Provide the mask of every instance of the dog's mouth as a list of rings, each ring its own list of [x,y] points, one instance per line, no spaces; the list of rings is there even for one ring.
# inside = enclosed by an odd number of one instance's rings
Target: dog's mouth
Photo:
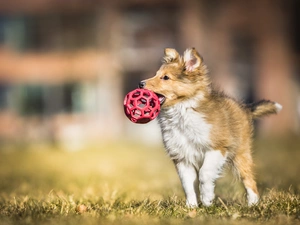
[[[155,93],[157,96],[159,100],[161,106],[162,104],[163,106],[164,101],[165,103],[166,97],[164,95],[157,93]]]

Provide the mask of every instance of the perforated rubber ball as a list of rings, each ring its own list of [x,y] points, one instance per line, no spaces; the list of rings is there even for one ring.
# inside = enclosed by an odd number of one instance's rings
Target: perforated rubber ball
[[[135,123],[144,124],[149,122],[157,117],[160,111],[160,103],[157,95],[153,92],[149,90],[145,89],[135,89],[127,94],[125,97],[124,102],[124,110],[125,114],[129,120]]]

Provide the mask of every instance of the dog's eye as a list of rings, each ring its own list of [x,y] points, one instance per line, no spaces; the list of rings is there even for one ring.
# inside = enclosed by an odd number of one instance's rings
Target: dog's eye
[[[169,76],[165,75],[161,78],[164,80],[169,80],[170,79]]]

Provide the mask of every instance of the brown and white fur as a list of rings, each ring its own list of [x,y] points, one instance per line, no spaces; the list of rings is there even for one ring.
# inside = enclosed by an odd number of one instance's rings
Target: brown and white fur
[[[234,169],[243,182],[247,193],[248,206],[258,203],[259,196],[253,174],[253,163],[251,153],[251,142],[253,130],[253,119],[266,115],[277,113],[281,110],[282,106],[277,103],[265,100],[249,105],[240,103],[220,92],[215,91],[211,85],[207,68],[204,64],[202,58],[194,48],[187,49],[181,57],[175,49],[166,48],[165,51],[164,62],[154,77],[140,82],[139,87],[151,90],[157,94],[161,102],[161,111],[158,118],[161,129],[164,145],[168,154],[174,162],[186,196],[186,205],[193,207],[198,206],[199,196],[203,206],[210,206],[214,199],[215,180],[219,177],[225,164],[232,165]]]

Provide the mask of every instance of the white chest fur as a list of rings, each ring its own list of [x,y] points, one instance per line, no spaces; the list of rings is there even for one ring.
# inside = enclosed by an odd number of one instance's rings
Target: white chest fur
[[[186,163],[192,164],[196,167],[199,168],[203,159],[203,156],[206,150],[209,149],[210,143],[210,138],[209,140],[211,125],[206,122],[203,114],[197,112],[192,108],[194,104],[190,101],[185,102],[176,104],[175,106],[162,110],[159,115],[159,125],[160,123],[164,143],[166,150],[172,159],[182,161],[186,161]]]

